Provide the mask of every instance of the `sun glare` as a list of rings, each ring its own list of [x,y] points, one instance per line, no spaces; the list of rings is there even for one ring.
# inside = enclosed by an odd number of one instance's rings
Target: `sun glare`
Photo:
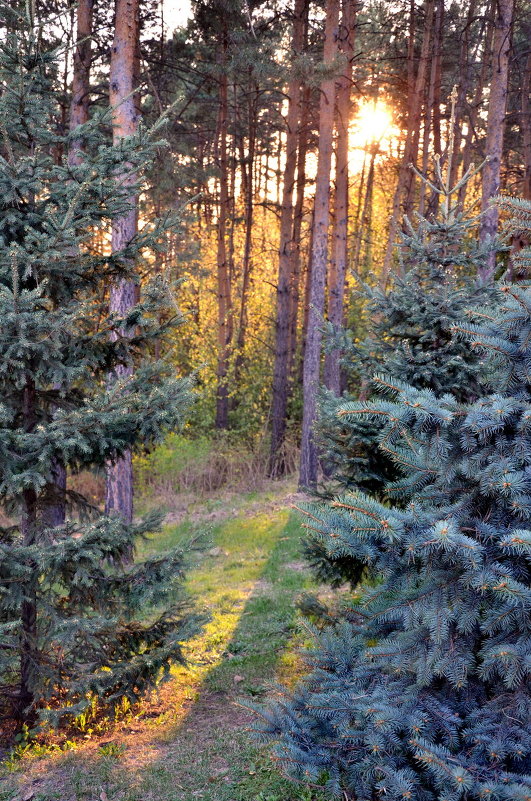
[[[390,141],[397,133],[390,108],[382,101],[367,101],[359,105],[358,112],[350,124],[349,135],[350,166],[353,172],[361,171],[366,154],[371,152],[376,145],[382,153],[386,151]]]

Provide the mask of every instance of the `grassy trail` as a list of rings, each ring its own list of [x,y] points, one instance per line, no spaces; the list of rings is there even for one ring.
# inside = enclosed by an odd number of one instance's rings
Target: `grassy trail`
[[[238,699],[262,697],[267,683],[273,680],[292,681],[299,668],[294,648],[302,642],[296,626],[295,598],[312,583],[299,555],[300,528],[297,519],[286,511],[287,501],[272,503],[264,498],[264,509],[258,514],[255,501],[249,517],[244,507],[236,518],[217,523],[211,530],[212,544],[189,575],[190,589],[209,611],[212,620],[188,646],[190,669],[174,668],[172,679],[139,708],[102,734],[89,731],[68,750],[36,755],[30,751],[19,760],[11,760],[0,778],[0,801],[53,801],[243,801],[310,801],[313,795],[284,781],[274,768],[268,755],[254,745],[248,734],[249,713],[236,704]],[[143,546],[143,554],[163,550],[193,533],[193,523],[168,526],[162,534]]]

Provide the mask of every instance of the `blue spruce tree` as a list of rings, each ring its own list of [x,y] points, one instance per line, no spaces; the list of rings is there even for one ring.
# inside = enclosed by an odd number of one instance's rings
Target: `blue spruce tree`
[[[444,173],[439,158],[435,159],[433,181],[419,174],[428,192],[433,192],[439,200],[436,213],[430,216],[417,215],[415,226],[406,218],[408,234],[404,234],[400,252],[401,270],[387,291],[377,287],[365,286],[366,315],[370,322],[368,336],[356,344],[350,331],[331,333],[331,344],[340,340],[344,354],[343,364],[353,386],[364,386],[365,397],[373,395],[372,375],[380,371],[420,389],[430,389],[438,395],[448,393],[463,401],[479,397],[482,367],[481,355],[453,335],[452,327],[471,308],[487,303],[493,294],[493,287],[477,280],[479,268],[491,250],[499,248],[499,244],[479,245],[476,235],[478,220],[469,210],[460,208],[457,198],[458,190],[482,169],[472,167],[454,187],[449,182],[452,155],[450,151]],[[326,390],[322,391],[319,437],[327,472],[336,488],[343,490],[362,489],[385,501],[387,484],[398,475],[392,456],[385,448],[377,445],[383,422],[378,419],[361,419],[338,414],[346,402],[359,398],[359,390],[339,398]],[[335,586],[347,581],[354,584],[361,578],[362,568],[356,561],[344,556],[331,562],[311,533],[305,542],[305,555],[318,578]]]
[[[196,629],[197,617],[179,592],[184,566],[184,554],[178,550],[125,568],[123,563],[137,539],[159,523],[154,518],[128,526],[118,517],[105,517],[73,492],[66,491],[55,480],[58,464],[72,473],[104,465],[127,451],[151,444],[180,423],[190,399],[190,379],[176,379],[168,362],[147,360],[150,345],[164,334],[157,322],[162,307],[167,306],[168,292],[160,280],[144,284],[141,301],[123,317],[109,314],[104,293],[112,281],[135,278],[133,264],[160,241],[165,225],[144,228],[122,253],[109,254],[93,246],[98,234],[105,240],[112,222],[130,209],[131,186],[117,178],[124,161],[140,175],[160,145],[145,130],[113,147],[108,140],[109,118],[94,119],[75,133],[85,141],[85,155],[73,165],[65,157],[71,140],[56,128],[59,97],[55,90],[56,53],[41,49],[42,34],[13,13],[12,25],[0,48],[0,392],[0,502],[14,523],[0,530],[0,713],[30,725],[44,709],[54,719],[77,715],[98,699],[101,708],[111,707],[125,697],[132,700],[167,673],[172,660],[182,660],[182,642]],[[120,365],[135,364],[134,377],[109,384],[106,377]],[[49,509],[64,503],[71,509],[65,525],[53,526]],[[168,332],[177,320],[174,310],[165,327]]]
[[[491,289],[477,280],[479,268],[491,250],[499,248],[498,244],[480,245],[476,236],[478,218],[468,210],[460,208],[457,196],[459,189],[480,171],[481,167],[469,170],[454,187],[449,184],[452,154],[449,153],[445,172],[441,167],[439,158],[435,158],[433,181],[418,173],[428,192],[432,192],[438,199],[436,213],[425,216],[417,214],[414,223],[405,218],[406,233],[402,234],[402,245],[399,251],[400,268],[388,289],[365,285],[362,294],[366,303],[365,316],[368,321],[368,335],[361,341],[356,342],[351,331],[337,332],[330,330],[329,348],[340,344],[344,353],[343,364],[351,384],[357,391],[338,398],[328,392],[322,392],[320,438],[324,450],[323,460],[328,467],[328,472],[342,487],[363,489],[384,496],[386,483],[395,475],[391,460],[375,447],[379,426],[338,417],[337,412],[346,399],[355,400],[362,384],[365,396],[371,393],[371,378],[377,372],[382,371],[419,389],[428,388],[438,395],[449,392],[458,399],[467,400],[478,396],[481,367],[479,355],[452,335],[452,325],[463,317],[464,310],[487,303]]]
[[[293,693],[280,692],[277,700],[261,711],[257,728],[265,738],[275,740],[277,756],[287,772],[297,780],[326,786],[335,796],[354,801],[485,801],[530,801],[531,791],[531,284],[501,285],[499,302],[476,313],[481,323],[461,322],[453,326],[456,335],[487,359],[492,392],[468,404],[450,394],[439,396],[383,375],[375,379],[382,398],[365,403],[344,403],[340,413],[347,419],[386,420],[379,439],[404,475],[389,486],[389,494],[401,504],[388,506],[361,492],[346,493],[326,504],[305,506],[307,524],[331,557],[344,554],[365,563],[378,580],[365,590],[344,619],[315,637],[315,646],[307,655],[312,670]],[[512,229],[528,237],[531,232],[531,203],[507,200],[502,203],[513,211]],[[515,257],[521,268],[530,262],[529,247]]]

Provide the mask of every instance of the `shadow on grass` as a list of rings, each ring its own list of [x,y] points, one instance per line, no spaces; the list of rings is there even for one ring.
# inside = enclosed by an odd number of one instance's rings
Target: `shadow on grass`
[[[254,744],[248,732],[251,715],[235,703],[240,698],[258,698],[264,695],[267,683],[277,678],[291,682],[299,669],[292,642],[301,640],[296,633],[296,597],[313,584],[299,557],[300,526],[294,516],[277,512],[250,518],[239,518],[217,526],[213,533],[216,544],[189,578],[193,594],[209,606],[213,619],[188,646],[191,669],[174,669],[174,680],[164,685],[155,699],[145,705],[143,713],[126,723],[104,741],[62,757],[56,767],[42,771],[42,779],[34,778],[35,800],[62,799],[85,801],[181,801],[311,801],[314,795],[281,779],[264,751]],[[164,546],[174,544],[184,529],[166,532]]]

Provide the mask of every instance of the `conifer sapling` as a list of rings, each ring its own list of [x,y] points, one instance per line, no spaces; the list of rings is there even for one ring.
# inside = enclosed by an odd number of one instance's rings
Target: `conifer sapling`
[[[105,292],[112,281],[136,279],[135,265],[161,240],[165,225],[146,226],[120,253],[96,248],[97,234],[105,241],[113,221],[130,209],[131,186],[118,178],[124,162],[141,176],[160,144],[144,129],[113,147],[108,140],[109,118],[95,117],[74,134],[85,142],[85,153],[72,164],[66,157],[71,136],[57,132],[58,95],[54,82],[57,54],[41,48],[42,33],[13,12],[12,29],[0,44],[0,466],[0,502],[15,523],[0,530],[0,713],[31,724],[42,711],[55,720],[79,714],[97,697],[101,706],[111,707],[125,697],[131,701],[168,671],[172,660],[182,660],[182,642],[195,631],[199,619],[179,591],[184,569],[184,554],[178,550],[124,568],[121,563],[139,537],[153,530],[159,521],[151,518],[126,526],[120,518],[103,516],[76,494],[55,484],[54,469],[61,464],[71,473],[100,467],[124,453],[151,444],[181,423],[190,398],[190,380],[175,378],[167,361],[147,361],[148,347],[165,333],[157,322],[169,296],[161,279],[145,282],[141,300],[123,317],[108,312]],[[119,366],[135,364],[134,377],[108,385],[105,377]],[[50,526],[49,509],[65,502],[70,512],[64,525]],[[166,331],[177,322],[175,313],[167,315]]]

